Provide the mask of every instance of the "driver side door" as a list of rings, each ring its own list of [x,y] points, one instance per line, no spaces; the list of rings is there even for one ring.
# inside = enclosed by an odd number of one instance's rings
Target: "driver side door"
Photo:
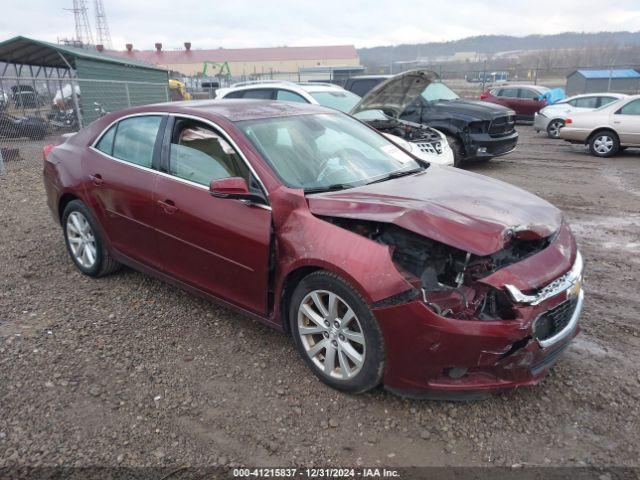
[[[158,232],[159,248],[163,255],[162,268],[167,274],[201,290],[257,314],[267,314],[267,299],[271,230],[271,210],[266,201],[262,204],[249,203],[239,200],[212,197],[209,187],[211,180],[229,177],[243,177],[253,191],[263,193],[260,186],[248,167],[244,158],[228,143],[223,133],[205,122],[177,116],[171,118],[164,133],[161,169],[154,191],[155,215],[155,227]]]

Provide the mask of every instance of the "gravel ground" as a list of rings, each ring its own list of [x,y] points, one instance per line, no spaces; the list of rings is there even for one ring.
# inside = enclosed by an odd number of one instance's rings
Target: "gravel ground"
[[[581,147],[550,140],[523,125],[517,152],[470,169],[527,188],[565,210],[587,262],[586,298],[581,334],[544,382],[537,387],[522,389],[471,404],[406,400],[380,390],[361,396],[342,395],[318,382],[298,357],[289,338],[236,313],[191,296],[164,283],[127,269],[97,281],[78,274],[66,254],[60,229],[47,211],[38,161],[14,161],[0,178],[0,467],[14,465],[122,466],[213,465],[283,466],[536,465],[638,465],[640,438],[639,284],[640,277],[640,151],[628,151],[615,159],[601,160],[587,155]]]

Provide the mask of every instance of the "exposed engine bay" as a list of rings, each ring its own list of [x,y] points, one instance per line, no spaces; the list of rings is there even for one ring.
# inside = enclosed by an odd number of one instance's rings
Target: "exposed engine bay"
[[[442,154],[443,146],[443,139],[441,134],[433,128],[420,124],[388,117],[387,119],[378,119],[366,121],[370,126],[382,133],[397,136],[415,145],[423,152],[429,154]]]
[[[504,267],[522,260],[546,248],[553,241],[554,235],[544,238],[528,238],[525,231],[519,238],[518,232],[509,232],[510,241],[505,248],[487,256],[478,256],[424,237],[392,224],[333,217],[322,217],[327,221],[377,242],[387,245],[391,248],[392,258],[398,269],[415,288],[414,296],[421,295],[425,303],[439,315],[460,319],[503,320],[514,319],[514,314],[511,301],[506,293],[477,282],[481,279]],[[407,295],[403,295],[402,299],[408,300]]]

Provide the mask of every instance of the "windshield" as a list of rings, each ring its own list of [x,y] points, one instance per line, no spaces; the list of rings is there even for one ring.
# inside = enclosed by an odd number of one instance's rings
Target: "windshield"
[[[453,100],[459,98],[457,94],[444,84],[440,82],[431,82],[427,87],[421,94],[424,99],[428,101],[449,100]]]
[[[286,185],[293,188],[304,188],[307,192],[347,188],[385,179],[402,174],[422,170],[424,166],[376,132],[351,117],[335,113],[269,118],[237,122],[238,126],[263,156]]]
[[[356,104],[360,101],[360,97],[348,91],[335,90],[337,91],[308,92],[320,105],[347,113],[351,111]]]

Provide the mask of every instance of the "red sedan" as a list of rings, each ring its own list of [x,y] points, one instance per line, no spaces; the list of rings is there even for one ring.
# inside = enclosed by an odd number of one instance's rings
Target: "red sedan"
[[[374,130],[345,114],[312,105],[247,100],[160,104],[108,114],[57,146],[45,148],[44,175],[48,203],[56,221],[61,224],[70,258],[82,273],[96,278],[110,273],[123,264],[237,309],[291,335],[303,359],[320,379],[340,391],[363,392],[383,383],[387,389],[409,395],[442,396],[471,396],[490,390],[535,384],[551,367],[577,332],[582,303],[582,261],[574,239],[559,210],[528,192],[476,174],[421,162]]]
[[[480,94],[480,100],[505,106],[515,111],[517,120],[533,121],[535,113],[542,109],[547,105],[546,101],[540,99],[543,94],[550,90],[546,87],[531,85],[508,85],[510,86],[496,87]]]

